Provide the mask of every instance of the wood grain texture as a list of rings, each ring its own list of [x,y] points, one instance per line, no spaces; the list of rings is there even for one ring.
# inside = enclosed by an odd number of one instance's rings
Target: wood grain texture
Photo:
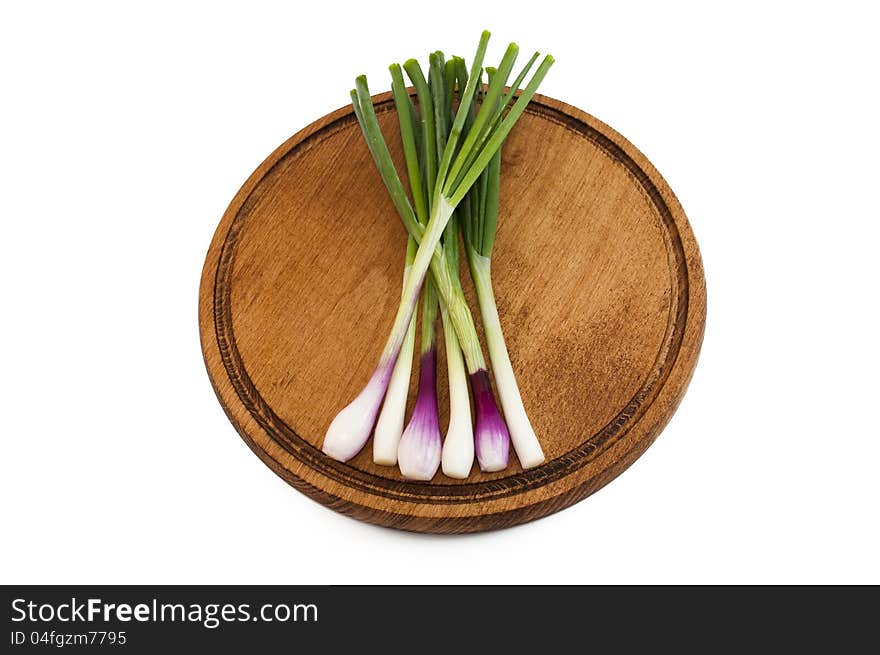
[[[371,160],[350,107],[339,109],[305,128],[279,147],[249,178],[225,212],[207,254],[199,295],[200,336],[208,373],[221,404],[244,441],[272,470],[311,498],[355,518],[395,528],[438,533],[472,532],[510,526],[550,514],[585,498],[618,475],[651,444],[677,407],[696,364],[705,322],[705,285],[698,248],[681,206],[661,176],[635,147],[602,122],[560,101],[537,95],[504,146],[499,231],[493,258],[493,276],[501,319],[525,404],[548,459],[544,465],[523,472],[513,455],[507,471],[485,475],[475,466],[468,481],[455,481],[438,473],[431,483],[405,481],[396,468],[375,466],[371,459],[371,442],[352,462],[338,463],[319,451],[331,417],[360,391],[376,363],[399,300],[405,234]],[[388,93],[373,97],[380,122],[400,171],[404,170],[393,104]],[[466,293],[476,309],[468,273],[462,269]],[[446,406],[445,370],[441,369],[441,408]]]

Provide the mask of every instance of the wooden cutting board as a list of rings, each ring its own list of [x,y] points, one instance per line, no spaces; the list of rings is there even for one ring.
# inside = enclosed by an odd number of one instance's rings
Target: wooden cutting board
[[[548,458],[544,465],[523,472],[511,449],[511,465],[506,471],[483,475],[476,465],[466,482],[437,475],[430,484],[405,481],[397,469],[373,465],[371,442],[348,464],[329,459],[319,449],[331,418],[360,391],[375,366],[399,300],[406,235],[370,158],[352,110],[348,106],[321,118],[286,141],[251,175],[225,212],[208,251],[201,280],[199,310],[201,342],[208,373],[223,408],[245,442],[273,471],[309,497],[353,518],[407,530],[443,533],[475,532],[511,526],[556,512],[590,495],[625,470],[656,438],[681,400],[696,363],[705,325],[705,284],[698,247],[681,206],[659,173],[629,141],[585,112],[548,97],[536,96],[504,147],[499,228],[493,259],[493,277],[501,319],[526,408]],[[394,105],[388,92],[374,97],[379,121],[400,170],[404,171]],[[480,321],[466,267],[461,274],[476,320]],[[440,368],[441,407],[446,408],[445,369]]]

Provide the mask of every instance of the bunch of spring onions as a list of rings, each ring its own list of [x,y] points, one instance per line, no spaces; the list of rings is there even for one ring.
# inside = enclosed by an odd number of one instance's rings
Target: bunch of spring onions
[[[431,53],[427,78],[417,60],[391,65],[392,90],[397,112],[409,187],[407,193],[391,158],[375,114],[365,76],[360,76],[351,95],[356,115],[373,158],[408,235],[400,305],[377,367],[362,392],[332,420],[324,439],[323,452],[345,462],[362,450],[375,426],[373,456],[376,464],[397,465],[405,478],[430,481],[440,466],[446,476],[462,479],[470,474],[475,453],[482,471],[500,471],[507,467],[511,440],[523,469],[543,463],[544,455],[524,408],[503,337],[493,294],[490,266],[499,208],[500,148],[554,61],[546,55],[521,93],[515,93],[539,57],[536,52],[506,90],[519,50],[511,43],[497,68],[482,66],[490,34],[484,31],[469,70],[460,56],[446,60],[442,52]],[[459,280],[460,258],[459,232],[463,235],[466,256],[477,293],[490,358],[504,415],[497,408],[477,331]],[[450,403],[449,423],[445,439],[441,437],[437,399],[437,318],[439,313],[444,332]],[[416,334],[416,316],[420,293],[422,309],[418,394],[409,424],[404,423]],[[413,102],[403,79],[404,70],[415,90],[417,104]],[[471,416],[468,381],[473,395],[474,421]]]

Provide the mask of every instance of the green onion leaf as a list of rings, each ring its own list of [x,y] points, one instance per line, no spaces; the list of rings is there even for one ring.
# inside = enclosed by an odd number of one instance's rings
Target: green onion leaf
[[[355,113],[371,153],[395,207],[400,215],[408,232],[419,238],[424,230],[417,220],[414,212],[399,177],[378,124],[365,76],[359,76],[356,80],[356,90],[350,91]]]
[[[554,60],[552,56],[547,55],[523,92],[517,99],[507,115],[493,132],[477,158],[468,170],[461,182],[453,191],[449,201],[453,206],[460,201],[497,151],[517,121],[536,92],[538,86],[546,75]]]

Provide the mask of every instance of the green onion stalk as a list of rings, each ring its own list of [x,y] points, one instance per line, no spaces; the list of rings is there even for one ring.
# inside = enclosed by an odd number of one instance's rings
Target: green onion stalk
[[[403,418],[407,401],[411,364],[398,357],[381,410],[374,435],[374,462],[381,464],[398,464],[403,476],[410,479],[429,480],[435,475],[441,459],[441,440],[436,390],[437,355],[436,342],[437,292],[433,274],[429,274],[428,281],[423,290],[423,312],[418,393],[410,421],[403,432]],[[436,178],[437,154],[445,145],[445,97],[419,98],[426,117],[421,123],[421,133],[416,132],[417,111],[404,87],[400,65],[391,65],[392,85],[404,147],[404,152],[416,220],[424,228],[429,220],[431,193]],[[360,124],[368,141],[371,134],[378,134],[383,145],[384,140],[370,110],[365,120],[356,91],[353,101]],[[429,80],[435,78],[438,71],[445,77],[442,53],[432,53]],[[385,160],[382,164],[388,172],[394,171],[389,192],[398,192],[399,179],[392,163]],[[423,80],[423,74],[416,61],[413,68]],[[368,88],[364,93],[366,101],[369,97]],[[408,244],[416,240],[410,235]]]
[[[426,208],[428,219],[424,225],[418,219],[397,175],[377,124],[365,78],[358,78],[352,98],[370,150],[407,230],[418,246],[405,282],[400,305],[377,367],[362,392],[332,420],[324,439],[323,452],[341,461],[347,461],[362,449],[372,431],[413,317],[421,289],[430,268],[441,303],[441,312],[447,314],[464,356],[475,397],[476,429],[476,454],[483,470],[498,470],[507,465],[506,447],[507,429],[494,403],[485,364],[467,304],[457,290],[441,240],[453,214],[487,167],[525,108],[554,60],[547,56],[505,116],[497,118],[492,110],[500,96],[517,54],[517,46],[511,43],[499,68],[499,74],[491,81],[482,106],[473,119],[472,129],[485,130],[485,139],[460,141],[476,93],[489,36],[483,32],[459,105],[442,150]],[[481,442],[482,432],[488,436]],[[498,465],[503,453],[503,465]]]
[[[462,479],[468,476],[473,464],[475,449],[466,366],[462,350],[448,306],[453,303],[468,310],[462,322],[463,338],[468,342],[470,351],[479,355],[472,364],[475,370],[485,369],[482,351],[460,282],[459,223],[457,210],[449,220],[442,240],[444,257],[452,286],[453,299],[441,304],[441,316],[444,333],[449,393],[449,422],[441,453],[442,470],[448,477]],[[462,93],[466,87],[467,71],[464,60],[458,56],[444,63],[442,53],[437,52],[432,59],[430,86],[434,103],[434,115],[442,113],[443,120],[435,120],[438,151],[444,148],[454,118],[452,109],[456,83]],[[492,459],[484,457],[479,462],[482,470],[494,470],[506,465],[509,454],[509,434],[490,435],[486,438],[493,438],[500,442],[496,457]],[[469,115],[475,106],[471,102]],[[467,128],[469,114],[464,121]],[[466,198],[461,207],[467,204]]]
[[[530,468],[545,462],[545,456],[526,412],[507,349],[494,296],[491,274],[491,255],[494,244],[498,218],[501,159],[500,147],[469,193],[469,211],[466,215],[468,219],[461,224],[469,266],[474,283],[493,372],[508,429],[518,458],[523,468]],[[512,98],[524,76],[539,56],[536,52],[522,73],[495,105],[493,121],[497,121]],[[471,129],[467,138],[478,142],[486,137]],[[498,73],[489,69],[490,80]]]

